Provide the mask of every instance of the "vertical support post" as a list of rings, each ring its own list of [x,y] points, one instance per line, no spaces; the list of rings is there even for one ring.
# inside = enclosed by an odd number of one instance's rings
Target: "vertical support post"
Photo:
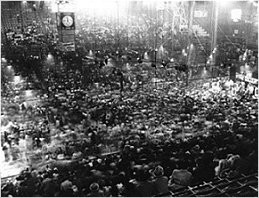
[[[62,33],[61,35],[60,21],[60,6],[59,6],[61,2],[62,1],[58,1],[57,4],[57,10],[56,21],[57,25],[56,23],[58,32],[59,43],[61,38]]]
[[[174,38],[174,34],[175,20],[175,11],[173,11],[172,14],[174,16],[170,17],[171,21],[172,28],[171,29],[171,56],[173,56],[174,46],[173,42]]]
[[[21,2],[20,7],[20,12],[21,26],[21,32],[23,35],[24,31],[24,26],[23,13],[23,5],[22,7],[23,2]]]
[[[214,11],[214,17],[215,15],[214,20],[214,27],[213,38],[212,42],[213,42],[212,44],[211,51],[213,51],[217,44],[217,36],[218,20],[219,4],[219,2],[215,1],[213,1],[215,10]]]
[[[191,44],[193,35],[193,17],[194,13],[195,1],[188,2],[189,4],[189,12],[188,29],[188,49],[187,54],[188,52],[187,57],[187,73],[186,82],[186,86],[188,86],[189,80],[189,70],[191,62],[191,46],[190,48]]]
[[[217,44],[217,37],[218,21],[219,4],[219,2],[215,1],[213,1],[213,5],[214,11],[213,9],[214,15],[214,23],[213,32],[212,36],[213,36],[212,40],[211,49],[212,61],[211,59],[212,65],[211,63],[212,67],[212,79],[214,76],[214,72],[216,71],[215,69],[216,55],[216,51],[214,49],[216,48]]]
[[[158,49],[156,47],[155,50],[155,67],[156,69],[157,57],[157,53]]]
[[[117,25],[116,29],[117,37],[117,51],[121,50],[120,49],[120,34],[119,29],[120,23],[119,19],[120,15],[119,10],[119,1],[116,1],[117,7]],[[117,62],[118,60],[118,54],[117,56]]]

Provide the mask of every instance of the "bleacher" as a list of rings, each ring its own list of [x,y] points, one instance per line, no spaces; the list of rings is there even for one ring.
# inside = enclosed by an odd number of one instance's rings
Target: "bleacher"
[[[2,9],[1,12],[2,12],[1,14],[2,30],[4,30],[4,32],[8,31],[8,29],[14,30],[16,31],[21,25],[22,24],[18,23],[17,16],[18,15],[20,14],[18,10],[16,9]]]
[[[44,23],[43,22],[47,20],[47,16],[44,16],[43,10],[39,9],[34,10],[30,8],[24,9],[20,6],[19,5],[20,2],[16,3],[17,5],[12,7],[8,6],[8,2],[5,2],[3,6],[2,4],[1,11],[2,32],[2,34],[10,30],[17,32],[20,32],[23,28],[33,25],[37,26],[38,32],[39,33],[46,33],[46,28]]]

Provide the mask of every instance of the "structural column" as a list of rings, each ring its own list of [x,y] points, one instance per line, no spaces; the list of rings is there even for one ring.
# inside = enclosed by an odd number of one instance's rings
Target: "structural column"
[[[191,45],[193,38],[192,40],[193,36],[193,20],[195,4],[195,1],[191,1],[190,3],[189,1],[189,9],[188,26],[188,43],[187,47],[188,45],[187,58],[187,71],[186,84],[188,87],[189,75],[189,71],[191,64]]]

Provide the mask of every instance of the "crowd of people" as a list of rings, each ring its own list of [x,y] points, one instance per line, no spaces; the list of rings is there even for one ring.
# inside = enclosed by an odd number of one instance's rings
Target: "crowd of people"
[[[42,104],[31,108],[36,109],[41,121],[35,120],[31,134],[27,131],[26,136],[32,138],[32,148],[37,148],[39,159],[28,158],[37,165],[31,166],[13,181],[6,184],[2,189],[2,194],[16,196],[152,196],[185,186],[192,185],[211,180],[216,176],[224,177],[229,176],[235,176],[242,173],[249,173],[257,170],[257,100],[252,92],[247,91],[243,83],[234,83],[225,79],[218,79],[213,82],[204,83],[204,81],[190,83],[188,87],[183,86],[177,81],[166,89],[159,89],[157,85],[149,86],[143,86],[142,89],[126,90],[121,93],[117,90],[111,90],[101,85],[87,89],[80,88],[80,73],[71,71],[67,73],[48,74],[48,92],[42,93]],[[33,117],[35,113],[24,105],[20,109]],[[12,127],[11,134],[17,134],[19,130],[19,122],[16,126]],[[18,139],[24,139],[19,131]],[[8,138],[2,139],[8,142]]]
[[[81,54],[77,52],[71,56],[58,50],[52,38],[36,36],[33,32],[29,32],[28,38],[14,43],[11,48],[15,51],[26,46],[16,58],[14,62],[21,70],[28,69],[22,74],[30,76],[30,83],[20,82],[16,83],[5,81],[5,88],[2,92],[1,145],[4,163],[23,161],[26,167],[19,175],[12,178],[1,186],[1,195],[6,196],[28,197],[33,196],[91,196],[123,196],[146,197],[164,194],[191,185],[197,185],[205,181],[210,181],[217,177],[230,177],[257,172],[258,168],[258,94],[254,85],[239,81],[234,82],[226,77],[188,81],[188,67],[180,68],[173,64],[148,61],[143,63],[146,50],[150,50],[142,39],[144,48],[135,53],[137,62],[128,53],[128,49],[118,50],[118,43],[127,46],[140,44],[136,34],[130,36],[126,26],[120,26],[121,42],[115,39],[119,29],[110,29],[110,22],[94,20],[104,26],[91,31],[83,27],[92,27],[83,24],[77,36],[78,48],[82,48]],[[98,50],[94,43],[111,47],[108,49]],[[44,44],[46,51],[38,51],[37,44]],[[136,27],[141,33],[141,27],[131,24],[132,32]],[[93,23],[92,19],[84,18],[85,23]],[[88,48],[96,49],[91,56]],[[35,48],[43,57],[33,53]],[[86,61],[86,53],[93,63]],[[147,35],[141,35],[145,38],[154,39]],[[150,20],[150,28],[155,27]],[[227,51],[235,51],[232,47]],[[146,34],[152,34],[150,29]],[[85,46],[89,42],[92,46]],[[6,56],[8,60],[13,57]],[[231,54],[236,58],[237,54]]]

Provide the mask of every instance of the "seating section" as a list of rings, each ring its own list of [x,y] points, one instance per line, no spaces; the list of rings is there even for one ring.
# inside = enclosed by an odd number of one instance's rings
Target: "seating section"
[[[257,197],[258,195],[258,175],[259,174],[256,173],[249,175],[242,175],[237,177],[231,178],[221,178],[217,177],[212,181],[208,182],[204,182],[200,185],[184,187],[171,192],[167,194],[159,195],[161,196],[184,197]]]
[[[242,174],[231,178],[225,178],[215,177],[212,181],[200,183],[199,185],[183,187],[176,190],[170,191],[169,193],[165,193],[154,196],[157,197],[258,197],[258,173],[252,173],[254,174],[246,175]],[[1,182],[2,184],[2,188],[10,181],[15,179],[18,175],[6,178],[2,178]],[[117,151],[109,154],[101,155],[99,157],[104,159],[109,156],[119,155]],[[93,157],[94,160],[97,157]]]
[[[13,30],[17,30],[21,25],[22,24],[18,23],[17,16],[19,13],[20,15],[19,10],[15,9],[1,9],[1,16],[2,28],[5,32],[9,30],[9,29]]]
[[[27,27],[33,25],[38,27],[39,34],[40,33],[46,33],[46,28],[44,23],[42,22],[47,21],[47,15],[44,14],[42,10],[38,10],[34,11],[30,9],[21,10],[18,6],[18,8],[10,8],[2,7],[1,12],[2,32],[3,33],[8,31],[9,30],[20,32],[22,27]]]

